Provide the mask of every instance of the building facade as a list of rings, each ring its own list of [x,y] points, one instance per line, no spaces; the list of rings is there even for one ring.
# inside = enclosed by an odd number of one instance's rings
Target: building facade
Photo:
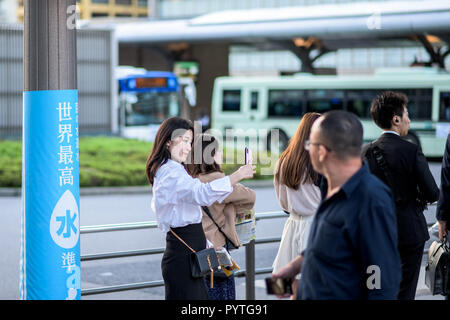
[[[103,17],[114,18],[127,17],[129,18],[148,17],[148,0],[77,0],[77,9],[80,19],[87,20],[94,18]],[[22,23],[24,14],[23,0],[17,0],[18,4],[17,13],[17,18]]]
[[[423,62],[428,61],[428,53],[421,45],[410,47],[341,49],[324,55],[315,62],[315,67],[322,68],[336,68],[337,73],[341,74],[358,73],[372,73],[376,68],[407,67],[416,61]],[[310,6],[332,4],[345,4],[357,2],[370,2],[409,1],[407,0],[226,0],[156,0],[155,15],[161,18],[189,18],[215,11],[264,8],[276,8],[296,6]],[[292,53],[288,51],[259,51],[247,47],[231,46],[229,57],[229,75],[266,75],[297,72],[301,69],[301,61]],[[450,67],[450,54],[446,60],[446,65]]]
[[[77,0],[77,9],[80,19],[87,20],[98,18],[135,18],[152,17],[158,19],[185,19],[217,11],[230,10],[266,8],[278,8],[296,6],[311,6],[331,4],[345,4],[357,2],[373,2],[406,1],[410,0],[225,0],[90,0]],[[426,62],[429,55],[421,45],[410,47],[378,48],[363,49],[357,48],[343,49],[325,54],[314,63],[316,68],[335,68],[337,73],[343,74],[354,73],[371,73],[374,69],[390,67],[407,67],[416,62]],[[260,51],[249,47],[231,46],[229,56],[229,75],[268,75],[297,72],[301,69],[301,61],[292,53],[288,51]],[[7,0],[11,1],[17,1],[17,21],[23,21],[23,0]],[[450,67],[450,54],[446,60],[446,65]]]
[[[79,126],[80,134],[112,134],[117,133],[117,115],[115,108],[117,101],[117,86],[114,75],[114,68],[117,63],[116,53],[117,49],[111,30],[97,29],[93,30],[85,29],[77,31],[77,67],[79,114]],[[0,138],[20,138],[22,134],[23,110],[23,24],[0,24]]]

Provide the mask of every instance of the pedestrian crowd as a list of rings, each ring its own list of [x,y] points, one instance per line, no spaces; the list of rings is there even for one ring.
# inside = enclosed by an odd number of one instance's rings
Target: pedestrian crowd
[[[448,239],[450,224],[450,133],[447,139],[441,170],[441,187],[437,186],[420,146],[405,139],[409,132],[408,98],[403,93],[387,91],[376,97],[371,103],[370,112],[374,123],[384,131],[378,139],[363,145],[363,126],[355,114],[344,111],[330,111],[323,114],[313,113],[304,114],[294,135],[276,163],[274,173],[274,188],[279,204],[288,217],[283,230],[280,244],[273,266],[272,280],[286,280],[292,284],[292,292],[278,293],[279,297],[295,299],[331,300],[352,299],[414,300],[426,241],[430,239],[424,213],[426,206],[437,201],[436,219],[439,225],[439,237],[441,241]],[[241,180],[252,178],[255,172],[251,151],[243,165],[227,176],[222,169],[222,147],[214,136],[206,133],[195,136],[190,120],[174,117],[164,121],[157,132],[152,150],[147,160],[146,171],[153,194],[151,206],[157,217],[158,227],[166,234],[166,247],[161,263],[166,300],[195,299],[236,300],[234,271],[240,269],[231,255],[245,242],[236,224],[237,217],[254,215],[255,192],[241,184]],[[207,256],[207,276],[195,275],[193,257],[197,257],[202,270],[202,253],[210,247],[217,253],[218,269]]]

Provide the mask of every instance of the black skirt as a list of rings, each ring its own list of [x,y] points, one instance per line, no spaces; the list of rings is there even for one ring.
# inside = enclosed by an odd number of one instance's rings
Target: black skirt
[[[193,253],[178,239],[169,231],[166,237],[166,248],[162,259],[161,266],[165,287],[165,300],[208,300],[208,295],[207,290],[203,278],[194,278],[191,276],[190,261],[190,255]],[[204,250],[206,246],[206,238],[201,223],[177,228],[172,228],[172,230],[192,248],[196,251]]]

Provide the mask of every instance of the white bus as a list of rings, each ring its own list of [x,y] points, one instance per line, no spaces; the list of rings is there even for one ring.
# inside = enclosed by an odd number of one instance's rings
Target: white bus
[[[409,98],[408,108],[411,124],[410,134],[407,138],[413,142],[420,144],[426,157],[442,157],[446,139],[450,126],[450,74],[440,72],[434,69],[421,67],[404,69],[381,69],[372,75],[327,76],[306,74],[297,74],[292,76],[270,77],[220,77],[215,80],[212,103],[211,118],[212,128],[226,135],[238,136],[250,132],[258,132],[258,138],[269,142],[257,144],[270,150],[270,129],[278,129],[281,149],[285,148],[289,139],[295,132],[303,114],[307,112],[316,112],[323,113],[330,110],[345,110],[355,113],[361,119],[364,129],[364,143],[378,138],[382,131],[374,123],[370,116],[370,105],[373,98],[383,91],[391,90],[405,93]]]

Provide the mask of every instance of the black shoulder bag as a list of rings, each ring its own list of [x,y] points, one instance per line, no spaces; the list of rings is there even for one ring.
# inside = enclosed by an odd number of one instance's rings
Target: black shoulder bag
[[[394,200],[397,207],[403,207],[406,201],[401,198],[399,193],[396,187],[393,177],[385,159],[382,151],[379,147],[374,145],[372,141],[368,151],[376,162],[378,167],[380,168],[383,173],[386,180],[394,195]],[[416,198],[415,201],[418,208],[423,212],[427,207],[427,202],[424,200],[422,200],[420,190],[417,188]]]
[[[240,248],[234,244],[227,236],[222,230],[220,226],[216,223],[211,214],[208,207],[204,206],[202,206],[202,208],[204,211],[213,222],[221,233],[225,238],[225,246],[227,251],[228,251]]]
[[[210,287],[213,288],[214,271],[218,271],[219,264],[217,256],[214,248],[210,248],[204,249],[200,251],[196,251],[193,249],[184,241],[170,228],[170,232],[188,248],[192,252],[190,258],[191,277],[196,278],[202,278],[210,273]]]
[[[396,188],[396,185],[387,163],[384,157],[384,155],[381,149],[372,142],[370,146],[368,151],[370,152],[371,156],[375,161],[377,165],[383,174],[388,184],[388,185],[392,191],[394,196],[394,200],[396,205],[399,206],[403,204],[403,200],[400,196],[399,193]]]

